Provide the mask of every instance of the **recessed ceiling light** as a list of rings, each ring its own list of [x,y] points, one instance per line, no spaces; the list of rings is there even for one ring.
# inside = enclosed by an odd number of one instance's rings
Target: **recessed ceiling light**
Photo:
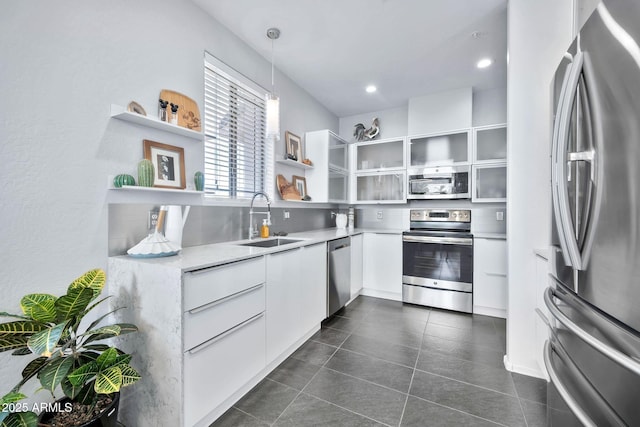
[[[487,58],[483,58],[477,62],[476,66],[481,69],[486,68],[492,65],[493,62],[492,59]]]
[[[377,87],[374,85],[368,85],[365,89],[367,93],[373,93],[377,91]]]

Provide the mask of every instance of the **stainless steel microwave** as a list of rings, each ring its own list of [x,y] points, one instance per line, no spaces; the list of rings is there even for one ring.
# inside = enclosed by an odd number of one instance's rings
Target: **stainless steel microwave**
[[[452,166],[432,167],[416,169],[410,169],[408,172],[408,199],[466,199],[470,198],[470,165],[462,165],[460,166]]]

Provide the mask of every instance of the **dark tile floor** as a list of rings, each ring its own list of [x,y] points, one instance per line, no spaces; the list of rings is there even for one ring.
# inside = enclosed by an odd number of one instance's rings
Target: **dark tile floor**
[[[503,319],[458,313],[409,305],[398,302],[361,296],[324,324],[322,329],[272,372],[219,419],[212,426],[427,426],[546,426],[546,381],[508,372],[503,365],[505,349],[506,325]]]

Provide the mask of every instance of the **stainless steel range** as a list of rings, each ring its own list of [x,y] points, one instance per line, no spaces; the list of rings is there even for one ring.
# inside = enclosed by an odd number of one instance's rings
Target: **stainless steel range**
[[[424,210],[410,210],[410,231],[403,232],[403,302],[447,309],[471,313],[473,305],[473,237],[471,233],[471,210],[425,209]]]

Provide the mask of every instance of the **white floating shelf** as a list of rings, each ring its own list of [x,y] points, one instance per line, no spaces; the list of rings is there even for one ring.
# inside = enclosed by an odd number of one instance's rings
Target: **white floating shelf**
[[[184,127],[179,126],[150,117],[127,111],[125,107],[113,104],[111,104],[111,117],[121,120],[153,128],[202,141],[203,139],[203,133],[199,131],[195,131]]]
[[[164,188],[152,187],[134,186],[124,185],[119,188],[114,187],[110,187],[109,190],[128,191],[153,192],[164,192],[184,194],[199,194],[201,195],[205,193],[202,191],[193,190]]]
[[[313,166],[307,165],[303,163],[289,159],[284,159],[280,160],[276,160],[276,162],[281,164],[285,164],[289,166],[301,169],[313,169]]]

